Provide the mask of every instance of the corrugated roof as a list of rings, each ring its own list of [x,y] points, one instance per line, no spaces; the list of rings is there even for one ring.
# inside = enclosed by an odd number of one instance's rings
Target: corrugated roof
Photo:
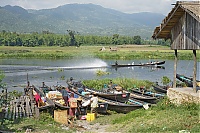
[[[174,26],[179,20],[183,15],[186,12],[190,14],[192,16],[198,21],[200,21],[200,1],[177,1],[176,5],[175,6],[167,16],[162,22],[161,25],[155,28],[152,38],[156,39],[163,38],[161,39],[166,39],[170,38],[170,34],[171,30]]]

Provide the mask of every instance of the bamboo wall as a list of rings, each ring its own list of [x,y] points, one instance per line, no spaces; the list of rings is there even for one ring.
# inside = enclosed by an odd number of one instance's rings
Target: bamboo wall
[[[186,12],[180,19],[177,24],[173,27],[171,31],[172,39],[171,49],[184,50],[196,50],[200,49],[200,22],[195,19],[190,15]]]

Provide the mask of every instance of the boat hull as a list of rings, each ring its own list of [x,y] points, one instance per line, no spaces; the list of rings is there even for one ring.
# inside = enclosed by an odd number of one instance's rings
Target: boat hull
[[[167,88],[164,86],[156,85],[152,85],[152,87],[153,87],[155,91],[163,93],[167,93]]]
[[[152,63],[148,63],[138,64],[114,64],[110,66],[112,67],[127,67],[140,66],[157,66],[165,64],[165,61],[161,61],[163,62]]]

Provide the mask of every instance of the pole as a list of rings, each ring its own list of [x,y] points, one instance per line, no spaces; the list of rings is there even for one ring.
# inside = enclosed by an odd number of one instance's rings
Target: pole
[[[175,51],[175,56],[174,69],[174,75],[173,84],[173,88],[176,88],[176,80],[177,66],[177,50],[173,50]]]
[[[193,50],[194,66],[193,71],[193,91],[196,92],[197,91],[196,88],[196,75],[197,63],[196,54],[196,50]]]

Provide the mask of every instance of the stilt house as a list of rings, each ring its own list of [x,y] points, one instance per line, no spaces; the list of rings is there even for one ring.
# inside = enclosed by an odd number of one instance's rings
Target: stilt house
[[[166,39],[164,40],[170,39],[171,41],[171,49],[175,51],[174,75],[173,87],[175,88],[176,86],[176,81],[177,61],[177,50],[193,50],[194,63],[193,74],[193,89],[196,90],[196,85],[197,67],[196,50],[200,50],[200,1],[177,1],[174,7],[171,11],[162,22],[159,26],[155,28],[152,38],[155,39]]]

